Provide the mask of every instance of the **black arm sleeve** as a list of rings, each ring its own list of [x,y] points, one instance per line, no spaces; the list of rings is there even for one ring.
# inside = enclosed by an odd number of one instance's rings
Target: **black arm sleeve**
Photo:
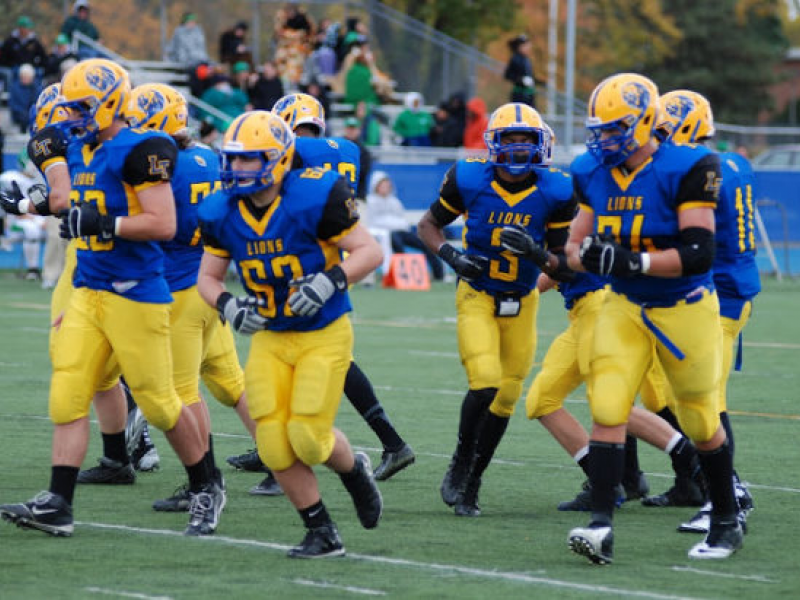
[[[569,226],[577,211],[577,201],[574,196],[573,199],[561,205],[551,214],[548,220],[548,225],[545,238],[547,248],[552,251],[561,249],[566,244],[569,234]]]
[[[721,183],[721,169],[718,154],[709,154],[695,163],[681,181],[676,200],[676,204],[679,208],[682,204],[688,203],[692,204],[699,203],[712,208],[716,207]]]
[[[358,221],[359,217],[356,203],[351,186],[343,177],[339,177],[330,192],[317,229],[317,237],[322,240],[328,241],[348,232]]]
[[[123,181],[133,187],[147,183],[154,183],[169,182],[172,178],[177,158],[177,148],[172,141],[161,137],[151,137],[141,142],[132,149],[126,158],[123,168]]]
[[[67,142],[64,136],[59,129],[51,126],[44,128],[35,134],[29,141],[27,148],[27,152],[30,159],[43,174],[48,162],[52,159],[60,157],[65,158],[67,150]]]
[[[465,212],[464,204],[456,180],[456,165],[453,165],[447,172],[444,177],[439,192],[439,198],[430,206],[430,210],[439,227],[443,227],[451,223],[461,214]]]

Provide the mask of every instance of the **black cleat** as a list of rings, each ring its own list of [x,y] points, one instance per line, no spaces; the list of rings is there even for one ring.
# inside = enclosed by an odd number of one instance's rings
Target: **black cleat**
[[[157,500],[153,502],[152,507],[155,511],[164,512],[188,512],[191,501],[191,496],[188,484],[184,484],[175,490],[172,496],[162,500]]]
[[[362,526],[367,529],[376,528],[382,514],[383,502],[382,497],[373,476],[369,458],[364,452],[356,452],[355,457],[355,464],[354,471],[349,475],[355,475],[355,478],[345,485],[353,500],[357,515]]]
[[[692,479],[683,477],[676,477],[674,485],[663,494],[643,498],[641,502],[644,506],[657,507],[668,507],[672,506],[689,507],[700,507],[704,505],[706,500],[704,492],[700,485]]]
[[[738,520],[728,521],[716,521],[712,518],[709,532],[705,540],[692,547],[688,554],[689,558],[704,559],[726,559],[743,546],[743,532]]]
[[[35,529],[57,537],[70,537],[74,531],[72,509],[62,496],[46,491],[42,491],[30,501],[23,503],[0,505],[0,517],[22,528]]]
[[[478,495],[481,484],[481,478],[469,475],[464,491],[455,506],[455,516],[475,517],[480,516],[481,510],[478,504]]]
[[[267,468],[262,462],[258,454],[257,448],[254,448],[241,455],[230,456],[226,458],[226,462],[238,470],[253,472],[267,472]]]
[[[135,483],[136,475],[132,465],[129,463],[124,463],[110,459],[102,456],[99,460],[99,465],[79,472],[77,479],[77,483],[88,484],[116,484],[129,485]]]
[[[415,462],[415,454],[409,445],[405,444],[401,449],[395,452],[384,451],[379,466],[375,469],[374,474],[375,479],[379,481],[383,481],[387,480],[395,474]]]
[[[272,472],[267,469],[267,476],[258,484],[250,489],[249,492],[252,495],[275,496],[283,495],[284,493],[280,485],[277,481]]]
[[[611,526],[594,527],[590,527],[584,528],[575,528],[570,531],[568,538],[568,544],[571,550],[577,554],[587,557],[593,564],[603,565],[610,564],[613,560],[613,532]]]
[[[556,508],[560,511],[577,511],[588,512],[592,510],[591,501],[591,483],[586,479],[582,485],[582,489],[573,500],[560,502]],[[626,500],[626,492],[622,485],[619,485],[616,490],[616,498],[615,505],[618,509]]]
[[[643,472],[639,470],[632,480],[623,480],[622,484],[625,491],[625,501],[630,501],[645,498],[649,492],[649,484]]]
[[[451,460],[440,487],[440,491],[442,499],[447,506],[454,506],[457,502],[465,487],[470,466],[470,459],[454,454]]]
[[[200,492],[192,494],[189,508],[190,520],[184,532],[185,535],[194,536],[210,535],[214,533],[218,525],[220,515],[226,503],[226,493],[215,483],[209,483],[204,486]]]
[[[315,528],[308,529],[302,542],[288,551],[287,556],[291,558],[311,559],[344,556],[345,554],[345,549],[335,524],[331,523]]]

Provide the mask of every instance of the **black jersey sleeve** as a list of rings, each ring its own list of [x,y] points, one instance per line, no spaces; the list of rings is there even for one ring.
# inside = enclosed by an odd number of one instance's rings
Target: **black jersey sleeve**
[[[465,212],[464,204],[456,180],[456,165],[453,165],[446,173],[442,181],[439,192],[439,198],[430,206],[430,210],[437,223],[443,227],[449,224]]]
[[[721,184],[721,168],[718,154],[708,154],[695,163],[681,181],[676,200],[677,208],[694,208],[703,207],[716,208]]]
[[[343,177],[339,177],[330,192],[317,228],[317,236],[320,240],[329,241],[335,241],[348,234],[357,223],[359,219],[356,200],[353,195],[353,190],[347,181]]]
[[[210,226],[202,221],[200,221],[201,240],[205,250],[212,254],[225,258],[229,257],[229,253],[218,240],[211,230]]]
[[[150,137],[136,145],[129,153],[125,160],[123,170],[123,181],[133,187],[149,184],[168,182],[172,179],[177,158],[177,147],[168,139],[161,137]]]
[[[565,245],[569,235],[569,228],[577,210],[577,200],[573,195],[572,199],[559,205],[549,216],[547,223],[547,229],[545,238],[548,249],[560,249]]]
[[[578,183],[577,178],[573,177],[573,197],[578,207],[585,207],[591,210],[593,210],[589,201],[583,192]]]
[[[55,127],[51,126],[42,129],[35,134],[28,142],[27,151],[29,158],[34,164],[43,174],[48,167],[53,164],[66,161],[67,141],[62,132]]]

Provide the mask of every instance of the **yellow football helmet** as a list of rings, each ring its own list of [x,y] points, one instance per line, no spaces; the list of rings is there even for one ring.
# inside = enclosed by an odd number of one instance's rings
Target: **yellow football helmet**
[[[488,149],[491,163],[513,175],[518,175],[529,171],[538,166],[550,165],[552,155],[553,132],[536,110],[528,105],[520,103],[508,103],[493,111],[484,135],[484,140]],[[530,142],[504,142],[504,136],[513,133],[529,134]]]
[[[272,112],[284,119],[294,133],[300,125],[308,125],[318,129],[317,137],[323,137],[326,128],[324,108],[316,98],[308,94],[297,93],[284,96],[277,101],[273,107]]]
[[[586,125],[588,132],[587,149],[605,165],[611,167],[620,165],[637,150],[649,142],[655,135],[654,130],[658,116],[658,103],[659,93],[656,85],[649,78],[633,73],[621,73],[609,77],[598,84],[590,97]]]
[[[86,141],[94,139],[98,132],[111,126],[115,119],[124,118],[124,113],[127,107],[131,89],[128,72],[115,62],[105,59],[90,59],[79,62],[66,72],[61,83],[61,91],[62,101],[57,105],[67,111],[68,117],[61,125],[74,139]]]
[[[674,90],[661,96],[660,100],[663,112],[660,121],[665,124],[663,128],[669,132],[668,138],[676,143],[695,143],[715,136],[715,131],[713,114],[710,104],[706,98],[699,93],[687,90]]]
[[[67,114],[64,109],[56,106],[61,100],[60,94],[61,88],[60,83],[55,83],[44,88],[38,97],[33,109],[33,114],[30,123],[31,134],[34,134],[45,127],[54,124],[62,122],[67,119]]]
[[[188,122],[188,109],[186,100],[180,92],[168,85],[155,83],[141,85],[134,88],[131,93],[131,97],[126,114],[129,124],[133,127],[158,130],[173,136],[178,135],[186,131]]]
[[[285,121],[276,114],[266,111],[249,111],[234,119],[224,135],[222,147],[223,154],[221,177],[225,189],[239,194],[250,194],[280,183],[291,169],[295,146],[295,136]],[[233,162],[234,158],[261,159],[261,168],[257,170],[233,170]]]

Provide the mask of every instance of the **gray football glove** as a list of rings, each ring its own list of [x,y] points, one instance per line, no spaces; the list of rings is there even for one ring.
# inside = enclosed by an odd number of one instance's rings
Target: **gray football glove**
[[[222,323],[229,322],[234,331],[243,335],[251,335],[266,328],[270,320],[258,314],[257,308],[264,305],[264,300],[249,296],[236,297],[228,292],[222,292],[217,301],[217,307]]]
[[[345,291],[347,287],[347,280],[344,272],[338,265],[327,271],[307,275],[291,281],[289,285],[298,289],[289,297],[288,302],[293,314],[300,316],[314,316],[331,297],[338,291]]]

